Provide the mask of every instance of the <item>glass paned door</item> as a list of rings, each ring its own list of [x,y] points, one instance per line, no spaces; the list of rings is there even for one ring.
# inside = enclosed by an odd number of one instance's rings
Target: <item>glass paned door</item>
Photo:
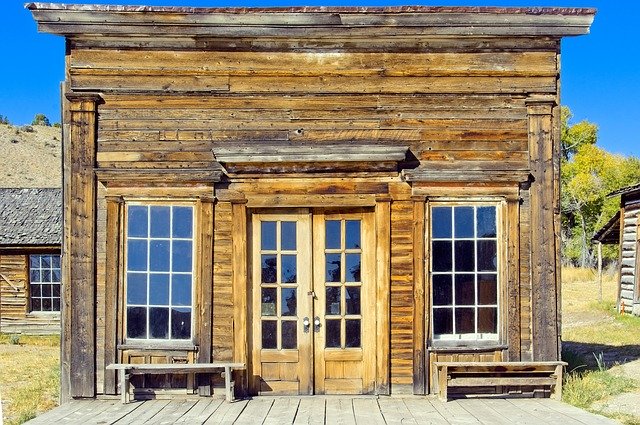
[[[304,210],[308,213],[254,214],[252,219],[253,251],[252,291],[253,295],[253,328],[252,348],[254,381],[251,388],[255,393],[280,394],[366,393],[374,391],[375,361],[375,298],[373,220],[373,213],[329,214]]]

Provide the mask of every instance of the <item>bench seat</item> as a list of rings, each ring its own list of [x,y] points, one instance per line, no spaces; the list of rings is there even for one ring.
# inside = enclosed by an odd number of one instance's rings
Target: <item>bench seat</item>
[[[246,369],[245,363],[231,362],[213,362],[211,363],[168,364],[133,364],[125,363],[111,364],[106,367],[107,370],[115,370],[119,371],[119,377],[122,403],[127,403],[129,400],[129,387],[130,375],[137,374],[181,374],[210,373],[224,368],[225,389],[226,399],[229,402],[233,400],[233,394],[231,386],[231,370]]]
[[[552,390],[552,396],[557,399],[561,399],[563,368],[568,364],[559,360],[550,362],[433,362],[436,374],[437,391],[440,399],[444,401],[448,400],[448,387],[488,387],[511,386],[549,386]]]

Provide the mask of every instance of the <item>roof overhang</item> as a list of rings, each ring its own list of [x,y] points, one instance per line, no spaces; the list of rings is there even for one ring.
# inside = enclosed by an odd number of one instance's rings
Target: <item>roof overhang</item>
[[[333,39],[358,39],[375,34],[371,39],[372,44],[381,38],[454,36],[463,37],[498,37],[502,36],[559,37],[587,34],[596,12],[593,8],[529,8],[405,6],[397,7],[300,7],[278,8],[212,8],[82,5],[47,3],[28,3],[24,6],[32,12],[40,31],[67,36],[97,35],[109,37],[136,35],[172,37],[220,37],[229,38],[252,37],[295,37]]]
[[[597,231],[591,239],[594,242],[598,242],[604,244],[618,244],[620,237],[620,211],[618,211],[601,229]]]

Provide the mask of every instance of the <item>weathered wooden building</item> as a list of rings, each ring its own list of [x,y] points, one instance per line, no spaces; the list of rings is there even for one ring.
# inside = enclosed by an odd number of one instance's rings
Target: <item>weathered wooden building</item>
[[[640,316],[640,270],[640,221],[640,184],[631,186],[626,187],[612,193],[608,196],[621,196],[620,210],[610,219],[608,223],[593,236],[592,241],[604,244],[620,244],[619,271],[618,310]]]
[[[62,194],[60,189],[0,188],[0,333],[30,333],[35,334],[60,333],[61,270],[60,257],[62,217]]]
[[[247,371],[235,371],[236,392],[253,394],[428,393],[433,386],[432,363],[439,360],[496,361],[558,360],[560,350],[558,265],[559,85],[560,38],[588,33],[594,9],[438,7],[318,7],[247,9],[90,6],[28,3],[40,31],[66,36],[66,79],[64,85],[64,255],[63,396],[82,397],[117,393],[116,375],[105,367],[113,363],[207,362],[226,359],[246,363]],[[148,379],[138,387],[181,386],[184,382]]]

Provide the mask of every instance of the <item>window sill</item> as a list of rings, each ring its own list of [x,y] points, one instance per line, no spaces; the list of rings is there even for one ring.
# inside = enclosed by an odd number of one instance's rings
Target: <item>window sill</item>
[[[450,341],[444,342],[440,341],[436,342],[432,342],[426,349],[431,352],[480,352],[489,351],[506,350],[509,348],[507,344],[502,344],[497,341]]]
[[[58,311],[32,311],[27,314],[27,317],[39,317],[56,318],[60,318],[61,313]]]
[[[167,342],[128,342],[123,344],[119,344],[117,348],[120,350],[154,350],[177,351],[189,351],[198,352],[198,346],[189,341],[184,343],[172,341]]]

